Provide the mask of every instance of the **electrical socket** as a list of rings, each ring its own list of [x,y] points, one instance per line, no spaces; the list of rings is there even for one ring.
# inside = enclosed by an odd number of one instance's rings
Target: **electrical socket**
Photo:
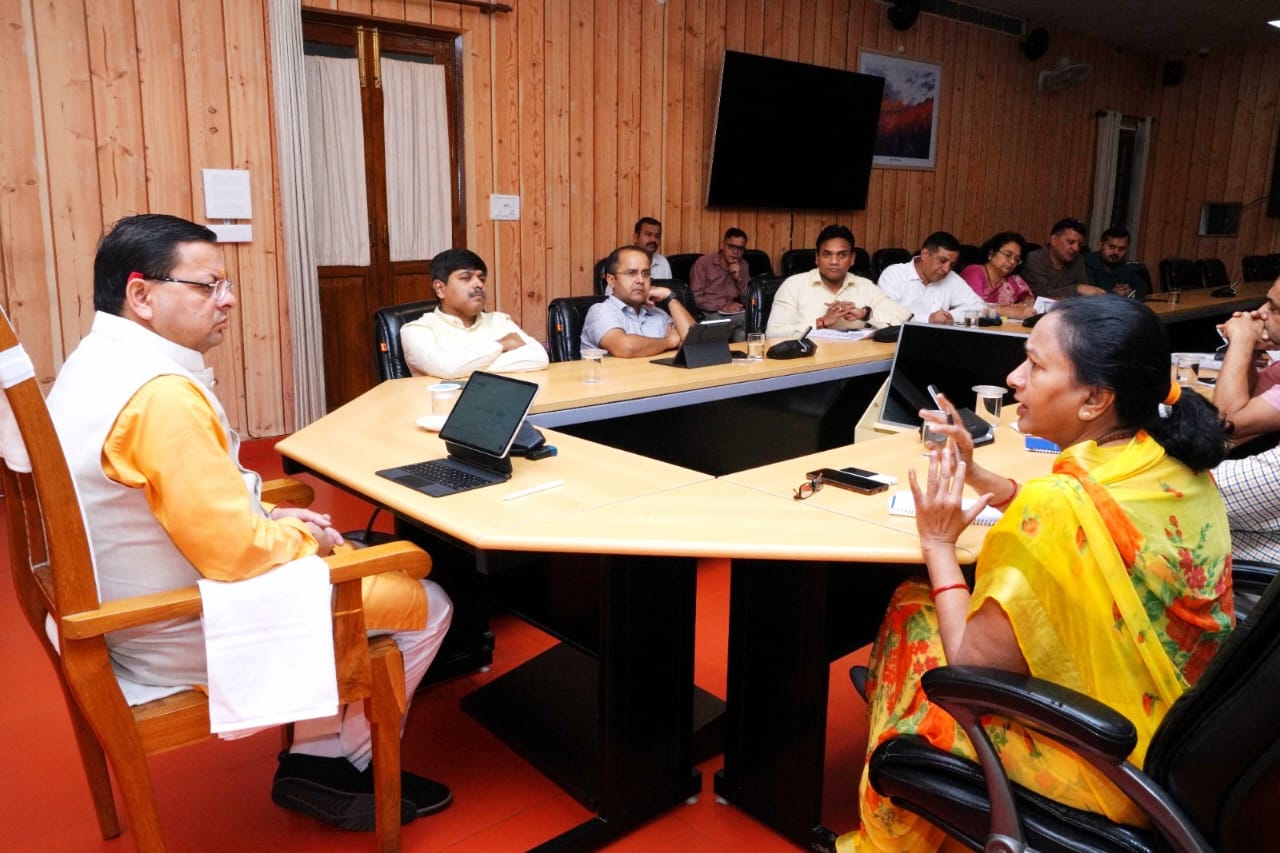
[[[508,195],[490,194],[490,208],[491,220],[520,220],[520,195]]]

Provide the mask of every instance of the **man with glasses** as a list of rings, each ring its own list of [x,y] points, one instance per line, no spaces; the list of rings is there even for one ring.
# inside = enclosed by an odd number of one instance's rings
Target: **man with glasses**
[[[1053,299],[1060,299],[1077,295],[1098,295],[1106,291],[1087,283],[1088,276],[1081,253],[1085,245],[1087,227],[1077,219],[1065,218],[1056,222],[1051,230],[1048,246],[1032,251],[1025,260],[1022,275],[1037,296]]]
[[[670,314],[656,307],[657,303],[672,296],[668,287],[652,287],[649,254],[630,245],[612,251],[605,262],[605,278],[611,291],[604,301],[592,306],[585,318],[580,342],[582,349],[603,348],[613,356],[630,358],[651,356],[679,347],[694,319],[677,298],[670,298],[668,304]]]
[[[1100,289],[1120,296],[1141,298],[1147,295],[1149,287],[1126,261],[1131,238],[1127,229],[1116,225],[1102,232],[1098,252],[1087,253],[1084,260],[1089,283]]]
[[[695,302],[709,319],[723,318],[732,321],[732,339],[739,342],[745,339],[745,306],[747,285],[750,279],[749,267],[744,255],[748,241],[746,232],[736,227],[726,229],[719,250],[702,256],[693,264],[690,275],[690,285]]]
[[[314,554],[325,556],[343,540],[326,516],[307,509],[263,506],[260,477],[238,462],[239,438],[229,424],[203,356],[224,338],[237,301],[212,230],[170,215],[138,215],[119,220],[101,240],[94,263],[94,316],[92,329],[66,361],[49,395],[48,405],[81,498],[103,601],[187,587],[202,578],[231,582],[256,577],[282,564]],[[281,754],[271,794],[276,803],[348,830],[371,830],[374,826],[371,737],[362,703],[354,703],[334,718],[296,722],[291,750]],[[391,635],[404,656],[405,696],[411,698],[439,648],[452,616],[450,599],[435,582],[390,573],[365,586],[364,605],[369,630]],[[113,663],[134,704],[158,698],[151,690],[208,684],[202,621],[191,619],[107,635]],[[452,800],[447,786],[406,772],[402,781],[402,822],[445,808]]]

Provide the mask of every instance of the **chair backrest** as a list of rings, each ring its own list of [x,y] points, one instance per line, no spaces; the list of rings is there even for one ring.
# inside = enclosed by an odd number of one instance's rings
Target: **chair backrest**
[[[1166,291],[1194,289],[1201,287],[1199,275],[1194,260],[1183,258],[1166,258],[1159,261],[1159,274],[1161,290]]]
[[[1216,850],[1258,850],[1259,839],[1280,837],[1280,721],[1280,583],[1273,581],[1244,624],[1239,625],[1209,664],[1198,682],[1171,706],[1150,745],[1144,771],[1175,798]]]
[[[438,306],[439,300],[432,299],[410,302],[381,308],[374,314],[374,341],[376,366],[380,381],[412,376],[403,354],[400,333],[402,325],[417,319]]]
[[[671,277],[685,282],[689,281],[692,267],[701,255],[698,253],[681,253],[667,256],[667,259],[671,268]]]
[[[784,278],[794,274],[814,269],[816,265],[816,249],[789,249],[781,255],[779,275]]]
[[[870,255],[865,248],[855,246],[853,251],[854,259],[850,271],[857,275],[875,280],[876,276],[873,272]]]
[[[747,262],[752,277],[759,275],[773,275],[773,268],[771,259],[767,252],[759,249],[747,249],[744,253],[744,258]]]
[[[958,272],[969,265],[985,263],[985,260],[979,247],[971,244],[960,244],[958,257],[953,267],[953,271]]]
[[[678,299],[691,315],[695,321],[701,322],[704,318],[704,313],[697,306],[690,286],[687,281],[676,278],[670,279],[652,279],[652,287],[668,287],[672,292],[672,296]],[[658,307],[669,312],[668,299],[657,303]]]
[[[745,311],[745,321],[746,331],[763,333],[766,329],[774,297],[783,280],[781,277],[767,276],[754,276],[748,284]]]
[[[585,316],[592,306],[604,300],[604,295],[591,295],[554,298],[548,305],[548,321],[547,325],[550,361],[556,362],[580,359],[580,340]]]
[[[872,253],[871,260],[872,269],[877,280],[886,268],[895,264],[903,263],[912,259],[913,255],[909,250],[899,247],[880,248]]]
[[[1203,258],[1196,261],[1196,265],[1201,287],[1214,288],[1230,284],[1225,264],[1219,258]]]
[[[1280,255],[1249,255],[1242,258],[1242,266],[1243,280],[1249,282],[1258,281],[1271,282],[1280,276]]]
[[[1145,263],[1135,260],[1130,260],[1125,263],[1133,270],[1137,276],[1145,282],[1148,293],[1152,288],[1152,282],[1150,273]]]

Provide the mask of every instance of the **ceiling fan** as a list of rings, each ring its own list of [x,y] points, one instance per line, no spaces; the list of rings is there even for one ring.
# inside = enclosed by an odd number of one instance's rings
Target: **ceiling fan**
[[[1077,62],[1065,56],[1060,58],[1055,68],[1049,70],[1041,71],[1038,78],[1038,84],[1040,92],[1058,92],[1082,83],[1088,79],[1091,73],[1091,66],[1085,62]]]

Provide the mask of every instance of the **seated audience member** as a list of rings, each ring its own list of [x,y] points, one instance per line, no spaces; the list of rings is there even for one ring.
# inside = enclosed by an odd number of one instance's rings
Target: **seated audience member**
[[[1250,456],[1222,461],[1214,470],[1214,476],[1223,497],[1231,533],[1233,558],[1280,564],[1280,482],[1280,448],[1273,448]]]
[[[652,278],[661,279],[669,279],[673,277],[671,268],[667,259],[658,252],[661,243],[662,233],[662,225],[660,221],[651,217],[642,217],[635,225],[633,240],[634,246],[644,250],[650,259],[651,274]]]
[[[1147,296],[1148,285],[1126,261],[1130,243],[1130,234],[1125,228],[1116,226],[1108,229],[1101,235],[1098,252],[1086,253],[1084,260],[1089,284],[1108,292],[1125,297],[1134,296],[1138,298]]]
[[[1014,271],[1022,259],[1025,242],[1022,236],[1015,232],[1002,232],[995,235],[981,246],[981,251],[986,257],[986,263],[969,265],[960,272],[960,276],[984,302],[1000,305],[1002,315],[1016,319],[1023,319],[1035,313],[1034,306],[1035,297],[1026,282]]]
[[[1280,277],[1269,288],[1266,302],[1253,312],[1237,312],[1218,328],[1228,342],[1213,394],[1213,402],[1233,426],[1233,442],[1240,444],[1264,434],[1280,430],[1280,362],[1273,362],[1261,371],[1257,366],[1258,352],[1273,348],[1280,339]]]
[[[765,334],[770,338],[795,337],[809,328],[845,330],[868,326],[881,327],[900,324],[910,318],[910,312],[892,300],[870,280],[852,274],[849,270],[854,260],[854,235],[844,225],[829,225],[819,233],[816,243],[816,268],[808,272],[794,274],[782,282],[774,297]]]
[[[673,296],[669,288],[652,286],[648,253],[633,247],[620,247],[612,252],[606,261],[606,279],[611,291],[604,301],[591,307],[585,318],[580,341],[581,348],[602,348],[617,357],[647,357],[678,347],[695,321],[677,298],[670,298],[668,305],[670,314],[656,307],[656,303]]]
[[[743,256],[748,240],[746,233],[738,228],[732,227],[726,230],[720,247],[717,251],[703,255],[693,264],[690,275],[690,286],[694,300],[707,319],[724,318],[733,322],[733,341],[745,340],[745,311],[746,291],[750,276],[749,265]]]
[[[970,310],[981,313],[985,303],[952,268],[959,255],[959,242],[953,235],[939,230],[927,237],[919,254],[909,261],[887,267],[879,276],[878,285],[892,299],[913,313],[914,319],[937,324],[952,324],[956,319],[953,312]]]
[[[1051,230],[1048,245],[1030,253],[1024,263],[1022,274],[1036,296],[1054,299],[1060,299],[1075,295],[1095,295],[1103,293],[1101,289],[1087,283],[1087,273],[1080,253],[1085,244],[1086,226],[1077,220],[1066,218],[1057,222]]]
[[[1095,697],[1125,715],[1137,730],[1137,745],[1128,760],[1141,768],[1153,735],[1174,701],[1197,681],[1234,626],[1230,574],[1231,542],[1222,500],[1208,470],[1226,454],[1226,434],[1212,405],[1169,381],[1169,343],[1161,322],[1145,304],[1123,299],[1068,299],[1044,316],[1026,341],[1027,359],[1007,377],[1018,404],[1018,428],[1062,446],[1051,474],[1020,484],[975,462],[972,442],[950,400],[941,401],[956,425],[937,424],[957,450],[931,449],[926,484],[909,472],[927,578],[907,580],[896,589],[873,647],[868,676],[869,752],[889,737],[919,735],[941,749],[976,760],[971,743],[952,717],[930,703],[919,685],[922,672],[945,663],[987,666],[1043,678]],[[1105,815],[1115,821],[1143,826],[1144,816],[1105,776],[1048,737],[1001,718],[985,722],[1010,781],[1072,807]],[[837,850],[935,850],[948,841],[942,830],[875,793],[863,772],[860,789],[861,827],[838,841]],[[972,589],[956,559],[956,538],[988,503],[1004,512],[983,539]],[[966,484],[980,496],[967,510],[962,502]]]
[[[214,233],[203,226],[167,215],[138,215],[119,220],[101,240],[94,263],[94,317],[91,330],[65,362],[47,401],[81,499],[103,601],[192,586],[200,577],[231,582],[258,576],[281,564],[313,554],[326,555],[342,540],[327,516],[305,509],[265,507],[260,500],[261,478],[238,462],[239,437],[229,426],[203,355],[223,340],[236,301]],[[374,828],[371,736],[362,703],[356,702],[335,718],[296,722],[292,747],[280,756],[271,796],[277,804],[349,830]],[[450,599],[436,583],[402,574],[385,574],[364,585],[364,610],[370,632],[391,634],[404,656],[405,697],[412,699],[452,620]],[[114,667],[129,680],[146,685],[186,687],[208,683],[202,620],[193,618],[107,635]],[[445,785],[405,773],[402,818],[429,814],[450,804],[451,794]]]
[[[548,365],[548,354],[540,343],[523,332],[504,312],[485,312],[487,268],[483,260],[475,253],[465,249],[449,249],[437,255],[431,262],[432,286],[440,306],[401,328],[401,343],[405,359],[413,374],[450,378],[464,377],[477,370],[505,373],[543,369]]]

